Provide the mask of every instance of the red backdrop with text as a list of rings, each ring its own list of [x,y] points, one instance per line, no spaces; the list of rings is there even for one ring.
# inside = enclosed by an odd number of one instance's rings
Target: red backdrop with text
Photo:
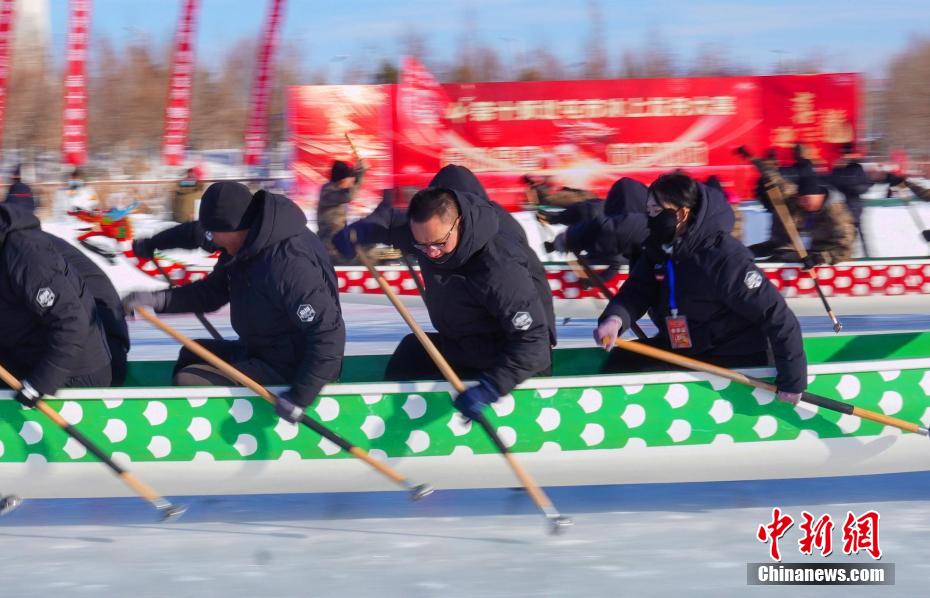
[[[524,174],[549,175],[555,184],[589,189],[603,196],[617,177],[629,176],[648,182],[673,168],[683,168],[701,179],[716,173],[738,196],[751,196],[755,178],[754,170],[734,154],[734,148],[745,144],[754,152],[799,141],[810,145],[814,157],[834,158],[838,142],[855,139],[859,78],[855,74],[827,75],[584,81],[550,81],[461,84],[438,84],[420,63],[406,60],[398,86],[316,86],[291,89],[290,117],[296,146],[295,169],[299,185],[298,198],[311,205],[333,159],[349,159],[343,132],[352,134],[361,154],[377,165],[360,202],[370,207],[384,187],[423,187],[442,164],[455,163],[472,168],[493,198],[510,209],[520,209],[525,201]]]

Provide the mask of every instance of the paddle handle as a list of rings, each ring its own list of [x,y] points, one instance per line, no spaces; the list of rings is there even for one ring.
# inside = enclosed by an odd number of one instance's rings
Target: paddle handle
[[[385,294],[420,342],[440,371],[457,393],[465,392],[465,386],[444,357],[413,317],[387,282],[362,251],[356,250],[357,258],[377,281],[383,293]],[[515,475],[526,489],[534,503],[550,518],[557,515],[551,501],[511,452],[485,417],[481,415],[477,420],[499,450],[504,456]]]
[[[582,256],[576,254],[578,263],[588,277],[600,291],[608,301],[613,300],[614,294],[600,276],[587,262]],[[639,340],[643,341],[648,338],[637,322],[633,321],[629,326]]]
[[[616,346],[624,350],[636,353],[688,369],[703,372],[777,394],[777,387],[773,384],[736,371],[634,341],[617,340]],[[802,401],[841,413],[853,415],[910,432],[928,435],[927,429],[901,419],[878,413],[805,391],[801,397]]]
[[[368,258],[362,251],[357,250],[357,257],[375,279],[382,291],[390,301],[427,352],[445,378],[453,387],[457,393],[465,392],[465,386],[447,361],[426,333],[413,317],[408,309],[400,300],[398,296]]]
[[[349,134],[344,132],[344,137],[349,145],[354,158],[356,161],[360,158],[356,147]]]
[[[217,330],[207,319],[204,314],[196,311],[195,316],[201,324],[208,332],[214,340],[223,340],[223,338]],[[177,284],[163,268],[156,257],[153,255],[151,259],[156,268],[169,285],[170,288],[176,288]]]
[[[155,326],[179,342],[185,347],[218,369],[225,375],[247,388],[273,405],[277,403],[277,397],[263,386],[182,333],[176,330],[152,314],[145,308],[137,308],[136,312]],[[403,476],[385,464],[375,459],[362,449],[352,444],[315,420],[304,414],[301,422],[339,447],[367,463],[394,481],[406,485],[410,485]]]
[[[754,160],[753,161],[762,172],[765,179],[765,187],[766,193],[774,208],[776,213],[789,237],[791,242],[801,261],[807,258],[808,253],[783,198],[782,192],[778,185],[772,178],[773,174]],[[835,333],[839,333],[842,329],[842,325],[833,311],[816,277],[816,268],[812,268],[806,272],[812,281],[825,310],[833,326]]]
[[[154,505],[156,508],[163,509],[172,505],[160,495],[151,487],[117,464],[94,443],[73,426],[59,413],[53,409],[42,399],[37,399],[35,408],[42,413],[106,465],[132,489],[135,493]],[[22,383],[6,369],[0,366],[0,377],[6,385],[15,391],[22,389]]]

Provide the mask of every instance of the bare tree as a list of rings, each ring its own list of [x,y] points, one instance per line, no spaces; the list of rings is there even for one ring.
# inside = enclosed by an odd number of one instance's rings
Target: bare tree
[[[930,156],[930,38],[915,38],[910,41],[906,49],[893,60],[889,68],[887,85],[882,102],[883,121],[887,128],[885,132],[889,146],[904,148],[914,154],[926,157]]]
[[[583,79],[604,79],[608,77],[608,61],[604,29],[603,14],[598,0],[589,0],[588,4],[589,22],[590,29],[588,38],[585,43],[585,59],[583,73]]]

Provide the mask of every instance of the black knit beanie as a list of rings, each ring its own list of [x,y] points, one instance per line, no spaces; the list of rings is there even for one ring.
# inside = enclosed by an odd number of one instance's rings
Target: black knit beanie
[[[212,232],[230,232],[249,229],[254,219],[255,211],[252,207],[252,194],[246,186],[237,182],[225,181],[214,183],[207,188],[202,197],[199,212],[199,220],[204,230]]]

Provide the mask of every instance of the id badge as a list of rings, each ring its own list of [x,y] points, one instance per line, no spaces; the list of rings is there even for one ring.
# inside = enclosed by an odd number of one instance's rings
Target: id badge
[[[686,316],[681,315],[671,316],[666,317],[666,325],[672,349],[690,349],[692,344]]]

